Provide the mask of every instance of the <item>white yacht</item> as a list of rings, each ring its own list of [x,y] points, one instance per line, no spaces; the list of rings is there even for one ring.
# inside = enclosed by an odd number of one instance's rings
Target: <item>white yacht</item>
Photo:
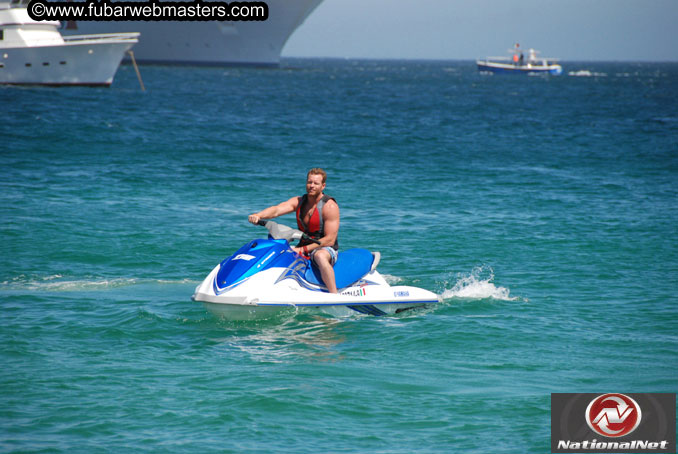
[[[277,66],[280,61],[280,55],[285,44],[290,36],[305,20],[323,0],[265,0],[268,7],[268,18],[263,21],[77,21],[67,21],[62,31],[64,35],[75,33],[101,33],[125,31],[141,31],[141,37],[134,49],[135,60],[141,63],[214,65],[218,66],[233,65]]]
[[[62,36],[59,31],[60,21],[34,21],[28,14],[25,3],[0,1],[0,84],[78,85],[110,85],[125,53],[138,41],[139,33],[120,33],[100,35]]]

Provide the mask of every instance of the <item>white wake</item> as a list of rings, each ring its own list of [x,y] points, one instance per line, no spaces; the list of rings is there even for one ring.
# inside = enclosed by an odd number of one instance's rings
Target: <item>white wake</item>
[[[521,300],[521,297],[511,296],[508,288],[494,284],[494,272],[492,268],[488,266],[477,266],[470,273],[464,274],[457,274],[452,288],[445,288],[441,295],[444,299],[459,298],[485,299],[489,298],[499,300],[510,301]],[[449,281],[445,286],[450,285]]]

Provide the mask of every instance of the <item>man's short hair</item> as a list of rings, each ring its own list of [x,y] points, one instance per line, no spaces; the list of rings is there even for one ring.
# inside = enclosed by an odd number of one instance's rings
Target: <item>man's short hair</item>
[[[327,175],[325,171],[321,168],[313,168],[308,171],[307,178],[311,175],[321,175],[322,177],[322,183],[324,184],[326,183]]]

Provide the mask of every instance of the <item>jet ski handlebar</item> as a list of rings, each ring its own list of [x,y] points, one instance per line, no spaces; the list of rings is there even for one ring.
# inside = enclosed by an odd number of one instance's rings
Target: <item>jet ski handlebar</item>
[[[266,227],[273,238],[278,239],[285,239],[288,241],[304,239],[320,245],[320,241],[312,238],[303,232],[299,230],[288,227],[269,220],[259,220],[257,224]]]

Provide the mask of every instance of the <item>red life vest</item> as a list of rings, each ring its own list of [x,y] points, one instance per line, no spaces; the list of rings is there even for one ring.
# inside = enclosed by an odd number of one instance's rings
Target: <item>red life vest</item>
[[[333,198],[325,194],[318,203],[307,224],[304,221],[301,216],[301,211],[308,198],[307,194],[305,194],[300,197],[296,212],[296,216],[298,229],[302,231],[312,238],[315,239],[319,239],[325,236],[324,229],[324,220],[322,216],[322,210],[326,202],[330,200],[337,201]],[[299,243],[300,247],[311,243],[310,242],[302,239]],[[333,246],[334,250],[338,250],[338,237]]]

